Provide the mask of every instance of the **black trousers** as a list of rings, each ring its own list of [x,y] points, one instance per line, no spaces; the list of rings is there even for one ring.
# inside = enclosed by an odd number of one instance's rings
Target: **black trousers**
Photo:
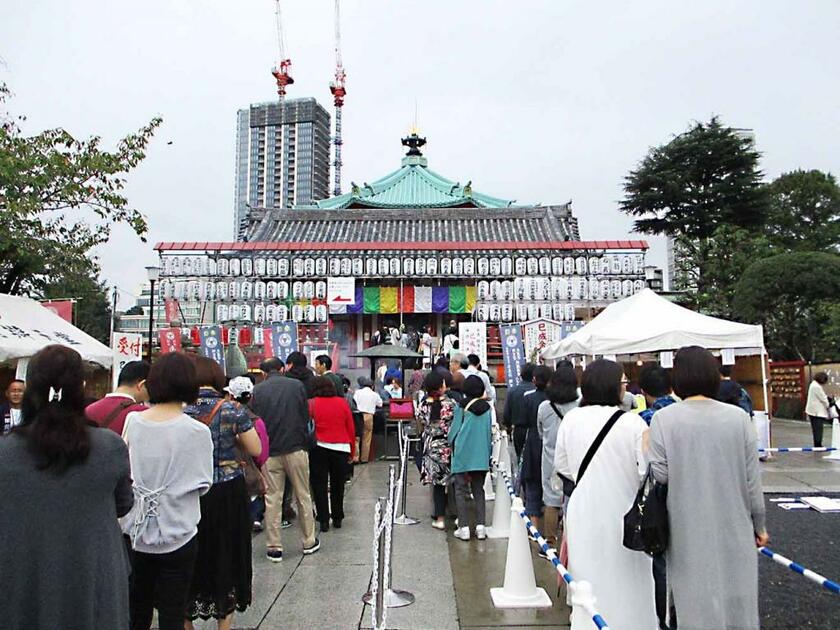
[[[513,426],[513,439],[515,451],[517,458],[520,457],[524,447],[528,430],[528,426]]]
[[[822,441],[824,424],[829,421],[825,418],[809,415],[810,424],[811,424],[814,446],[815,447],[822,447]]]
[[[447,508],[447,495],[446,491],[447,487],[442,485],[432,485],[433,511],[432,517],[436,519],[441,517],[445,517]]]
[[[130,630],[148,630],[152,624],[153,609],[157,603],[159,630],[183,630],[186,614],[186,606],[198,549],[197,536],[173,552],[162,554],[152,554],[134,551],[132,561],[132,574],[130,580]]]
[[[343,502],[345,481],[347,477],[349,453],[324,448],[318,445],[314,450],[310,451],[310,478],[318,521],[323,524],[329,523],[329,519],[340,520],[344,518]]]

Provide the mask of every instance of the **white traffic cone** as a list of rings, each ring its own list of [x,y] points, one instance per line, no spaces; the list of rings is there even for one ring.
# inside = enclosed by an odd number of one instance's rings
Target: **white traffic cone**
[[[484,487],[485,501],[495,501],[496,495],[493,487],[492,478],[492,471],[488,471],[487,475],[485,477]]]
[[[503,588],[491,588],[491,597],[496,608],[544,608],[552,606],[552,602],[545,590],[536,586],[532,557],[525,524],[519,514],[524,508],[521,498],[516,498],[512,504],[510,518],[510,535],[507,550],[504,584]]]
[[[832,434],[831,447],[835,449],[840,449],[840,422],[836,417],[832,422]],[[840,450],[834,450],[822,458],[828,460],[840,461]]]
[[[503,433],[500,443],[500,450],[498,459],[500,468],[509,474],[512,474],[512,470],[510,450],[507,433]]]
[[[508,538],[510,532],[511,514],[511,500],[506,486],[504,477],[501,472],[497,472],[496,485],[496,499],[494,503],[494,508],[492,521],[492,525],[486,528],[487,537],[492,539],[499,538]]]

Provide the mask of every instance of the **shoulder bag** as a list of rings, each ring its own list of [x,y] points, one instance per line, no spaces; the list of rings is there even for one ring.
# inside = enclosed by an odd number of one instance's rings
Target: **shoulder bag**
[[[585,455],[583,459],[577,475],[577,482],[568,481],[570,485],[568,493],[564,477],[564,493],[571,497],[572,492],[580,482],[591,461],[607,435],[617,421],[625,412],[621,410],[617,410],[608,420],[595,439]]]
[[[108,428],[119,415],[123,411],[129,407],[135,405],[136,403],[133,399],[128,401],[127,399],[119,402],[117,406],[104,418],[102,423],[100,426],[103,428]]]
[[[562,483],[563,489],[563,494],[566,496],[571,496],[575,486],[575,483],[570,479],[558,473],[558,477],[560,477]],[[553,402],[548,401],[550,406],[554,412],[558,417],[561,422],[564,417],[564,415]]]
[[[669,526],[667,508],[667,485],[660,484],[654,479],[650,465],[648,465],[647,473],[642,481],[634,502],[630,509],[624,517],[624,525],[623,544],[626,548],[637,551],[642,551],[651,555],[662,553],[667,549],[669,534]]]

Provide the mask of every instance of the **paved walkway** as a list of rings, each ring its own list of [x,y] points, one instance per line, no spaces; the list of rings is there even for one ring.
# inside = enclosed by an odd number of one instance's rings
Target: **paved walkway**
[[[495,610],[490,599],[489,588],[502,585],[507,540],[460,541],[451,536],[429,527],[430,496],[428,488],[420,486],[414,467],[409,469],[408,514],[423,520],[419,525],[395,527],[394,587],[414,592],[418,601],[407,608],[389,610],[387,627],[402,630],[427,629],[442,630],[539,627],[544,628],[569,628],[569,610],[565,603],[565,589],[561,588],[559,600],[557,575],[550,564],[534,556],[537,582],[550,593],[555,606],[544,610]],[[270,563],[264,556],[264,533],[254,537],[254,603],[245,613],[235,615],[234,628],[285,629],[362,629],[371,627],[370,609],[360,602],[369,585],[372,567],[372,508],[376,497],[385,494],[389,464],[379,462],[356,468],[356,476],[347,490],[344,527],[321,535],[322,551],[312,556],[302,557],[296,527],[283,531],[285,558],[281,564]],[[762,465],[766,492],[794,493],[840,490],[840,463],[824,461],[821,454],[780,454]],[[810,446],[810,428],[803,422],[773,421],[773,446]],[[771,569],[774,580],[803,580]],[[198,628],[213,628],[216,624],[199,624]],[[492,503],[488,503],[488,515],[492,515]],[[782,619],[780,624],[766,627],[786,627]],[[824,442],[830,444],[830,429]]]

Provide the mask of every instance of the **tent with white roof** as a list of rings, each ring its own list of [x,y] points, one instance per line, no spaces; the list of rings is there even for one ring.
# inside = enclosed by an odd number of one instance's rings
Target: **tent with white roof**
[[[46,346],[53,344],[59,344],[75,349],[84,360],[110,369],[113,361],[112,350],[31,298],[0,294],[0,364],[9,364],[21,359],[28,359]]]

